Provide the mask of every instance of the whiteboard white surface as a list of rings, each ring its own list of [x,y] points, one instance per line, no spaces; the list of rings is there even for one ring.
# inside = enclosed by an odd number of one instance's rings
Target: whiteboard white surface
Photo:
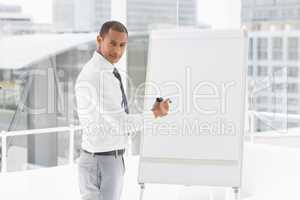
[[[245,90],[246,48],[246,35],[243,31],[237,30],[224,31],[220,30],[193,30],[176,29],[155,31],[150,34],[148,62],[146,79],[145,100],[145,111],[150,111],[156,96],[170,97],[172,101],[170,108],[170,114],[166,117],[153,121],[145,122],[145,127],[141,138],[139,176],[138,181],[142,183],[160,183],[194,185],[196,184],[207,185],[240,187],[243,132],[244,128]]]

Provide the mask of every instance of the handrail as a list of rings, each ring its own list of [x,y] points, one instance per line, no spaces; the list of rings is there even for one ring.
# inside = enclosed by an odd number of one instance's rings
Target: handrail
[[[250,141],[254,144],[254,138],[258,138],[262,137],[267,138],[279,138],[296,137],[300,137],[300,133],[299,135],[300,129],[298,128],[290,128],[286,127],[286,129],[281,129],[268,131],[258,132],[255,129],[256,125],[255,122],[255,118],[266,117],[271,117],[282,118],[287,119],[300,120],[300,115],[298,114],[279,113],[263,112],[256,111],[252,110],[248,110],[247,115],[249,121],[248,122],[248,130],[245,132],[248,132],[248,137],[250,137]]]
[[[70,134],[69,141],[69,164],[73,164],[74,158],[74,138],[75,132],[76,130],[80,130],[84,129],[80,126],[69,125],[71,126],[59,127],[48,128],[36,129],[23,130],[9,131],[2,131],[0,135],[2,139],[2,151],[1,162],[2,172],[7,172],[7,137],[16,136],[32,135],[36,135],[55,132],[67,132]],[[255,118],[253,117],[264,116],[274,116],[274,115],[278,116],[287,117],[287,114],[275,113],[262,112],[252,111],[251,110],[247,112],[248,116],[249,130],[246,130],[251,134],[246,136],[250,136],[252,141],[253,141],[254,137],[260,137],[263,135],[259,135],[255,134]],[[300,115],[292,115],[288,114],[288,118],[299,119],[300,121]],[[283,137],[292,136],[297,136],[294,134],[282,134]],[[272,134],[274,135],[265,135],[265,137],[280,137],[277,135]],[[299,136],[300,138],[300,133]]]
[[[80,126],[74,126],[70,125],[70,126],[62,127],[45,128],[39,129],[30,129],[24,130],[8,131],[4,131],[6,134],[6,136],[15,136],[32,135],[32,134],[36,135],[48,133],[55,132],[59,132],[70,131],[71,126],[72,128],[75,130],[82,130],[82,127]]]
[[[14,136],[34,135],[56,132],[60,133],[61,132],[67,132],[70,134],[69,139],[69,164],[73,164],[74,158],[74,141],[75,131],[78,130],[82,130],[82,126],[78,126],[70,125],[71,126],[63,127],[46,128],[38,129],[21,130],[13,131],[2,131],[0,136],[2,139],[1,144],[2,142],[2,147],[1,166],[2,170],[0,171],[3,173],[7,172],[7,137]]]

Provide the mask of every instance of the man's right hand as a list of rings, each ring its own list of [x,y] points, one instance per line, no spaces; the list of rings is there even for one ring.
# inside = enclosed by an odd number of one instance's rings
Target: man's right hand
[[[152,109],[153,113],[155,118],[160,117],[162,117],[168,115],[169,107],[169,100],[167,97],[167,99],[161,102],[155,102]]]

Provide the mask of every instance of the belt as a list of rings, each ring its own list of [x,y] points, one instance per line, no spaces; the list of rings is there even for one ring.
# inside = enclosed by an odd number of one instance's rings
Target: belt
[[[104,152],[96,152],[92,153],[87,151],[83,149],[82,150],[83,152],[93,155],[98,155],[109,156],[113,155],[114,156],[121,156],[125,153],[125,149],[116,150],[112,151]]]

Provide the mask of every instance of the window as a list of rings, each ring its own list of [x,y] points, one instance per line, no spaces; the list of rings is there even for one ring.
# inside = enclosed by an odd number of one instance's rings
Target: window
[[[253,67],[254,66],[250,65],[248,67],[248,76],[253,76]]]
[[[282,60],[283,54],[283,39],[279,37],[275,37],[277,38],[273,38],[272,41],[272,59],[275,60]]]
[[[290,16],[289,13],[289,9],[284,8],[284,9],[281,10],[281,14],[283,19],[285,19],[289,17]]]
[[[273,77],[283,77],[284,73],[284,67],[280,66],[274,66],[272,70]]]
[[[299,127],[299,123],[295,122],[289,122],[288,124],[288,128],[292,128]]]
[[[256,109],[257,111],[262,112],[267,112],[268,110],[268,108],[264,107],[260,107]]]
[[[288,38],[288,59],[293,61],[298,60],[298,45],[299,47],[298,42],[299,42],[298,38],[294,37],[290,38]]]
[[[289,105],[294,106],[298,106],[299,104],[299,99],[295,98],[288,98],[287,103]]]
[[[287,92],[290,93],[298,93],[298,84],[296,83],[289,83],[287,86]]]
[[[282,113],[283,112],[281,108],[274,108],[270,110],[274,113]]]
[[[272,85],[272,92],[275,92],[273,93],[278,92],[283,92],[285,88],[284,89],[284,84],[282,83],[275,83],[273,84]]]
[[[266,38],[258,38],[257,41],[257,59],[260,60],[267,60],[268,58],[268,39]]]
[[[255,10],[255,13],[254,14],[256,19],[261,19],[263,16],[263,10]]]
[[[297,77],[299,76],[299,72],[298,67],[288,67],[287,70],[288,77],[298,78]]]
[[[279,15],[278,10],[274,9],[273,8],[270,12],[270,16],[272,19],[276,18],[277,19]]]
[[[256,103],[259,104],[267,104],[268,102],[268,97],[266,96],[260,96],[256,98]]]
[[[257,71],[257,76],[262,77],[264,77],[268,75],[268,68],[265,66],[258,66]]]
[[[299,114],[299,110],[288,110],[288,113],[291,114]]]
[[[296,9],[292,8],[287,8],[288,16],[290,18],[292,18],[296,16]]]
[[[299,9],[298,7],[297,12],[298,17],[300,17],[300,7]]]
[[[251,60],[253,59],[253,38],[250,38],[249,41],[249,46],[248,59]]]
[[[278,104],[276,105],[281,104],[283,103],[283,99],[279,97],[272,97],[272,104],[274,105]]]

